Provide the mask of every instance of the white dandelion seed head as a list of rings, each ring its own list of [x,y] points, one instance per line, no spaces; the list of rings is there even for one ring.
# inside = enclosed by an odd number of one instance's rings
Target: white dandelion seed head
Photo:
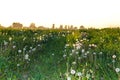
[[[96,55],[96,52],[93,52],[94,55]]]
[[[77,52],[76,50],[76,54],[79,54],[78,50]]]
[[[73,75],[77,72],[76,71],[72,69],[71,71],[71,75],[72,73]]]
[[[83,55],[87,56],[89,54],[87,52]]]
[[[78,75],[76,76],[80,76],[78,77],[82,76],[82,73],[80,72],[75,73]]]
[[[120,72],[120,68],[115,68],[115,70],[117,73]]]
[[[89,54],[89,51],[85,52],[88,54]]]
[[[63,56],[65,59],[66,55],[66,54],[64,54]]]
[[[36,45],[39,46],[40,46],[40,44]]]
[[[20,65],[21,64],[17,64],[18,68]]]
[[[32,49],[32,47],[29,48]]]
[[[26,61],[27,60],[29,59],[29,55],[27,53],[25,56]]]
[[[84,53],[85,51],[85,49],[82,49],[81,52]]]
[[[52,53],[52,56],[54,56],[54,53]]]
[[[113,55],[112,58],[115,59],[116,57],[116,55]]]
[[[98,53],[102,55],[104,53],[102,52]]]
[[[23,50],[18,50],[18,53],[21,53],[22,51]]]
[[[16,48],[15,44],[13,47],[14,48]]]

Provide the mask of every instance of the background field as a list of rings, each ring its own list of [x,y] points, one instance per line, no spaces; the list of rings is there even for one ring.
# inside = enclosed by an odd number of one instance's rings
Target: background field
[[[118,28],[114,28],[94,29],[91,28],[87,29],[72,30],[58,29],[48,29],[44,30],[36,29],[21,29],[1,28],[0,31],[0,80],[67,80],[116,80],[120,80],[120,29]]]

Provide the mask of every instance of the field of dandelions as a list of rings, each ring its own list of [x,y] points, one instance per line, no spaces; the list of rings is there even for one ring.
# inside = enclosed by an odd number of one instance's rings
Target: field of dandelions
[[[54,30],[50,29],[46,30],[42,30],[34,29],[35,30],[27,29],[0,29],[0,80],[120,80],[120,29],[118,28],[107,28],[105,29],[90,29],[70,30],[62,30],[58,29]]]

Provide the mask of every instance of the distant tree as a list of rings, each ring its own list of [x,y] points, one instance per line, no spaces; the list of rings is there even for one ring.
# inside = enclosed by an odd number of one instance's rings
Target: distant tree
[[[77,29],[77,27],[74,27],[74,29]]]
[[[63,29],[63,25],[59,25],[61,26],[58,28]]]
[[[73,25],[72,26],[71,24],[70,29],[73,29]]]
[[[13,28],[22,28],[24,26],[22,24],[18,22],[14,22],[12,25]]]
[[[1,27],[2,27],[1,23],[0,26]]]
[[[36,27],[35,23],[31,23],[29,27],[30,28],[36,28]]]
[[[52,29],[55,29],[55,24],[52,24]]]
[[[0,28],[3,28],[4,26],[3,27],[0,23]]]
[[[39,26],[38,29],[47,29],[43,26]]]
[[[65,29],[67,29],[67,25],[65,25]]]
[[[68,29],[70,29],[70,26],[68,24]]]
[[[86,28],[82,25],[81,24],[80,29],[83,29]]]

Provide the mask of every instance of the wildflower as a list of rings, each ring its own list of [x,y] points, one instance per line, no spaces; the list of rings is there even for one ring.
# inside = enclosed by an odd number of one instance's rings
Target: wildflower
[[[30,51],[35,51],[37,49],[35,48],[34,48]]]
[[[71,76],[70,78],[68,75],[67,80],[71,80]]]
[[[17,66],[20,66],[20,64],[17,64]]]
[[[64,36],[66,35],[62,34],[63,37],[66,37]]]
[[[27,50],[25,49],[27,48],[23,48],[23,51]]]
[[[93,45],[89,44],[89,48],[90,47]]]
[[[76,71],[72,69],[71,71],[71,75],[72,73],[73,75],[77,72]]]
[[[13,40],[12,39],[12,37],[9,37],[9,41]]]
[[[85,51],[86,50],[82,49],[81,52],[84,53]]]
[[[64,54],[63,56],[65,59],[66,55],[66,54]]]
[[[40,44],[36,45],[39,46],[40,46]]]
[[[73,49],[72,52],[73,53],[76,51]]]
[[[78,41],[78,39],[75,40]]]
[[[21,53],[22,51],[23,50],[18,50],[18,53]]]
[[[25,41],[26,37],[25,38],[24,36],[23,41]]]
[[[14,48],[16,48],[15,44],[13,47]]]
[[[94,47],[97,47],[97,45],[94,45]]]
[[[75,44],[73,44],[73,47],[75,47]]]
[[[82,39],[85,41],[88,39],[84,38]]]
[[[70,45],[68,44],[64,45],[67,47]]]
[[[75,61],[71,63],[74,65],[77,63]]]
[[[27,60],[30,61],[30,59]]]
[[[4,45],[7,45],[9,43],[5,41],[4,40]]]
[[[82,47],[79,45],[75,48],[78,50]]]
[[[30,53],[33,51],[31,50],[27,51]]]
[[[32,47],[29,48],[32,49]]]
[[[87,51],[84,55],[85,56],[89,55],[88,54]]]
[[[86,76],[89,80],[90,77],[90,74],[86,74]]]
[[[72,36],[73,35],[76,33],[72,32]]]
[[[115,59],[116,57],[116,55],[113,55],[112,58]]]
[[[82,42],[83,42],[83,40],[79,40]]]
[[[89,54],[89,51],[85,52],[88,54]]]
[[[120,72],[120,68],[116,68],[115,70],[117,73]]]
[[[72,56],[74,54],[71,53],[68,55]]]
[[[97,55],[95,54],[97,53],[93,52],[94,55]]]
[[[77,74],[77,76],[81,77],[82,75],[82,73],[80,72],[75,73]]]
[[[102,55],[104,53],[101,52],[98,54]]]
[[[80,58],[82,57],[78,57],[78,60],[82,59]]]
[[[27,53],[25,56],[26,61],[27,60],[29,59],[29,55]]]
[[[51,55],[54,56],[54,53]]]
[[[90,73],[93,73],[93,70],[90,69]]]
[[[80,53],[78,52],[77,50],[76,54]]]

